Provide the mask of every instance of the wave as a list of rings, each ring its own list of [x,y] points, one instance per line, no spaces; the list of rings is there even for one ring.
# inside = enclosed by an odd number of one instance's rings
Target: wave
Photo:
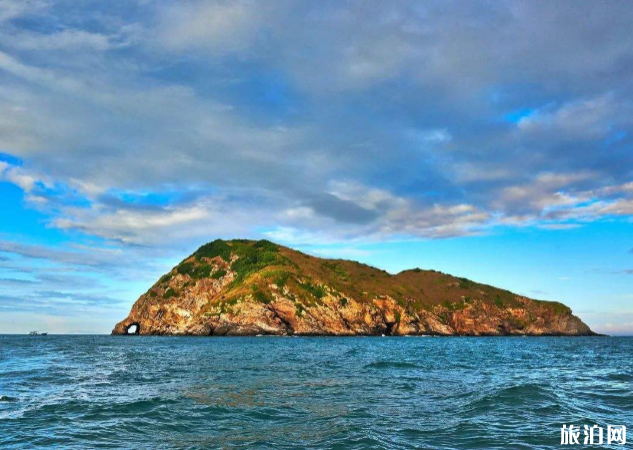
[[[560,409],[556,397],[546,388],[542,385],[530,383],[515,385],[502,387],[485,394],[477,399],[470,402],[464,408],[472,413],[481,412],[488,412],[495,409],[507,409],[512,410],[518,407],[534,409]]]
[[[633,374],[631,373],[611,373],[606,376],[606,379],[614,381],[618,381],[625,382],[633,381]]]
[[[378,361],[365,365],[365,368],[374,369],[401,369],[420,368],[420,366],[414,363],[407,362],[391,361]]]

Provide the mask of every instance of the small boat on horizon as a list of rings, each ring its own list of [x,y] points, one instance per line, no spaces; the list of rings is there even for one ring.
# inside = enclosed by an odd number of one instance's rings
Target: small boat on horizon
[[[33,336],[47,336],[48,332],[43,332],[41,333],[37,331],[32,331],[28,333],[30,334],[28,335]]]

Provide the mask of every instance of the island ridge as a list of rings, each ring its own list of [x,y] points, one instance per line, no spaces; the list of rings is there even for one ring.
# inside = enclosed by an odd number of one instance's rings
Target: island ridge
[[[432,270],[412,269],[392,275],[382,270],[353,261],[317,258],[268,241],[233,240],[229,241],[216,240],[201,247],[160,279],[135,302],[128,317],[116,325],[112,334],[175,335],[319,335],[341,336],[362,335],[457,335],[480,336],[505,335],[555,335],[582,336],[595,334],[566,306],[557,302],[530,299],[511,292]]]

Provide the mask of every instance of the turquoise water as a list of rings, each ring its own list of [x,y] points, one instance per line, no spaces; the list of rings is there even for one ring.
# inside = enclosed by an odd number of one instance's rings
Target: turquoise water
[[[0,336],[0,447],[149,448],[461,448],[559,448],[561,424],[625,424],[633,438],[633,338],[190,338],[83,336],[50,336],[44,337]]]

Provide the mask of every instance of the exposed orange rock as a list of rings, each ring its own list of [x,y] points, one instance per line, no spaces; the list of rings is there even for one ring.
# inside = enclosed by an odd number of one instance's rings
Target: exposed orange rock
[[[137,325],[137,332],[144,335],[400,335],[590,335],[595,334],[567,307],[557,302],[537,301],[502,290],[438,272],[415,269],[391,275],[384,271],[352,261],[320,259],[265,241],[218,241],[204,246],[169,272],[137,300],[127,318],[116,325],[112,334],[127,334],[130,325]]]

